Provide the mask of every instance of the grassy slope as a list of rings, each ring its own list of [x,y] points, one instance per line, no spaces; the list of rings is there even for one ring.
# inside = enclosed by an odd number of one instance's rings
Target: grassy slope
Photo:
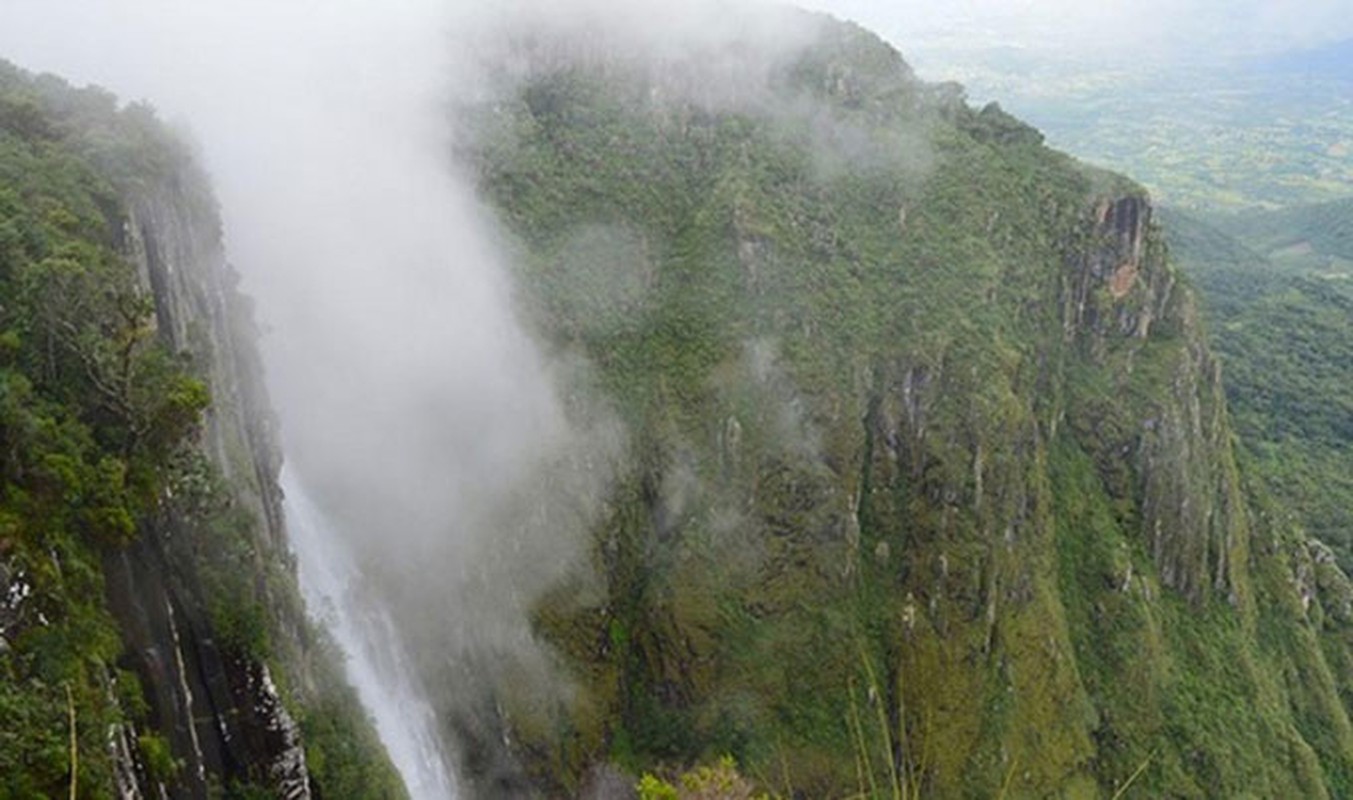
[[[544,338],[563,354],[581,353],[597,367],[601,391],[628,425],[632,450],[595,537],[595,566],[606,587],[599,605],[563,587],[541,607],[539,625],[575,671],[579,692],[554,709],[509,709],[530,765],[547,785],[572,787],[592,761],[609,759],[632,769],[735,754],[767,789],[821,796],[918,790],[938,795],[1110,793],[1131,779],[1141,796],[1315,796],[1352,787],[1353,739],[1327,664],[1291,585],[1290,541],[1263,527],[1254,538],[1231,454],[1225,410],[1188,291],[1178,286],[1149,225],[1141,277],[1121,299],[1092,281],[1087,316],[1072,316],[1088,253],[1112,252],[1101,209],[1141,191],[1044,148],[1036,133],[994,109],[978,113],[913,79],[887,46],[856,30],[831,27],[817,48],[790,68],[781,91],[826,108],[854,146],[839,151],[799,138],[796,120],[651,102],[642,81],[566,68],[539,77],[491,115],[477,156],[485,188],[527,253],[521,283]],[[1116,332],[1151,309],[1158,319],[1146,340]]]

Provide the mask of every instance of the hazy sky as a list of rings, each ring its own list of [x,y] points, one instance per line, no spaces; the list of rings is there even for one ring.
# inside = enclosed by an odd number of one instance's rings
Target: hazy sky
[[[1099,0],[949,0],[945,2],[886,2],[882,0],[801,0],[800,4],[856,20],[882,34],[905,51],[916,50],[923,55],[939,46],[955,50],[1002,45],[1021,47],[1038,56],[1098,57],[1113,63],[1135,59],[1216,58],[1305,47],[1353,38],[1353,0]]]
[[[966,51],[993,46],[1015,46],[1038,58],[1071,56],[1113,63],[1185,58],[1219,59],[1238,54],[1272,52],[1353,38],[1353,0],[971,0],[797,0],[797,4],[860,22],[890,40],[923,69],[945,70]],[[207,29],[246,30],[251,7],[268,9],[262,17],[275,18],[287,7],[298,17],[313,19],[322,36],[325,16],[353,19],[352,8],[368,6],[367,21],[380,26],[380,17],[398,15],[405,6],[476,6],[466,0],[424,0],[385,3],[374,0],[285,0],[264,4],[211,2],[207,0],[88,0],[76,4],[45,0],[1,0],[0,5],[0,55],[33,68],[59,69],[85,80],[105,49],[119,49],[109,32],[129,28],[170,30],[175,24],[157,18],[197,14]],[[180,48],[181,66],[192,70],[195,59],[190,49]],[[645,0],[614,0],[617,9],[645,5]],[[53,12],[52,7],[79,8],[76,14]],[[228,43],[248,53],[247,43]],[[149,62],[157,55],[149,52],[142,61]],[[56,46],[60,39],[73,46]]]

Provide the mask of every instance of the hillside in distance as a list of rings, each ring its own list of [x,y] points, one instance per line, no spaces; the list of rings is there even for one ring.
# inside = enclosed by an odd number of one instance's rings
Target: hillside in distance
[[[1207,217],[1215,226],[1264,256],[1276,266],[1290,273],[1299,272],[1322,275],[1331,281],[1347,281],[1353,278],[1353,197],[1316,204],[1300,204],[1274,210],[1252,210],[1226,215],[1214,214]]]
[[[1338,796],[1353,789],[1353,732],[1346,705],[1351,584],[1239,471],[1220,371],[1204,338],[1194,295],[1170,262],[1144,189],[1046,148],[1041,134],[993,105],[972,109],[956,86],[920,82],[893,48],[857,27],[813,16],[804,46],[771,52],[739,40],[736,59],[762,81],[728,81],[717,50],[649,55],[554,29],[521,38],[494,100],[472,110],[459,149],[519,246],[518,289],[541,338],[562,363],[586,365],[568,391],[578,415],[606,407],[626,431],[601,516],[590,525],[590,561],[538,603],[534,627],[558,656],[570,689],[552,700],[524,690],[507,668],[478,713],[442,697],[459,732],[501,729],[516,767],[480,759],[464,776],[474,786],[535,785],[555,794],[588,790],[610,769],[670,773],[729,754],[760,787],[788,796],[919,795]],[[470,751],[493,747],[486,733]]]

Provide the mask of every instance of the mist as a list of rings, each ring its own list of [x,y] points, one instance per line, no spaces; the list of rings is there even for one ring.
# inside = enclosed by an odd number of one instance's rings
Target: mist
[[[626,436],[590,383],[588,364],[569,353],[542,353],[515,305],[509,261],[512,245],[451,159],[454,109],[483,102],[550,66],[548,49],[523,59],[522,38],[595,47],[661,67],[664,89],[707,108],[762,107],[769,66],[809,41],[803,17],[747,3],[509,3],[489,9],[425,0],[189,3],[155,0],[100,2],[9,0],[0,12],[0,54],[21,67],[107,87],[126,101],[146,100],[196,144],[220,200],[228,255],[257,305],[267,374],[293,485],[303,485],[341,548],[359,564],[370,592],[392,608],[396,624],[423,675],[456,676],[454,684],[428,687],[439,709],[474,703],[479,689],[508,671],[539,692],[558,696],[569,691],[532,635],[527,617],[541,593],[571,573],[587,584],[586,536],[605,495]],[[847,141],[849,131],[822,134]]]
[[[473,82],[451,58],[453,29],[465,14],[439,2],[180,3],[151,0],[98,3],[9,2],[0,13],[0,54],[21,66],[111,88],[125,100],[147,100],[197,144],[220,201],[229,256],[257,304],[267,375],[294,487],[302,485],[322,512],[335,553],[351,554],[368,586],[353,588],[392,608],[400,633],[422,659],[455,658],[451,645],[465,653],[500,652],[524,662],[539,663],[522,611],[540,586],[570,564],[578,543],[558,526],[544,535],[503,536],[523,487],[563,453],[590,451],[562,414],[551,369],[518,322],[495,226],[450,164],[449,107]],[[510,539],[510,561],[493,558]],[[469,695],[469,687],[439,687]]]

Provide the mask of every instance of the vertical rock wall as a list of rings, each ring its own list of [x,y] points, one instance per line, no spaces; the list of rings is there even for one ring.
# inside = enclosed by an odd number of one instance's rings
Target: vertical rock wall
[[[174,757],[183,763],[173,786],[155,785],[142,764],[124,764],[124,772],[136,778],[119,787],[124,796],[206,797],[212,787],[238,780],[269,786],[281,798],[309,798],[308,772],[298,726],[284,706],[266,664],[221,642],[208,612],[207,601],[191,561],[173,553],[172,544],[185,522],[170,513],[152,523],[130,547],[108,554],[105,565],[109,605],[122,628],[127,660],[145,687],[153,726],[169,739]],[[281,460],[255,349],[250,307],[235,290],[236,276],[224,258],[219,221],[202,177],[184,169],[145,188],[129,201],[121,247],[154,297],[157,330],[175,351],[189,354],[197,371],[206,379],[212,398],[200,447],[231,489],[231,502],[256,522],[255,558],[259,574],[270,568],[290,569],[277,479]],[[300,619],[288,624],[299,635]]]

